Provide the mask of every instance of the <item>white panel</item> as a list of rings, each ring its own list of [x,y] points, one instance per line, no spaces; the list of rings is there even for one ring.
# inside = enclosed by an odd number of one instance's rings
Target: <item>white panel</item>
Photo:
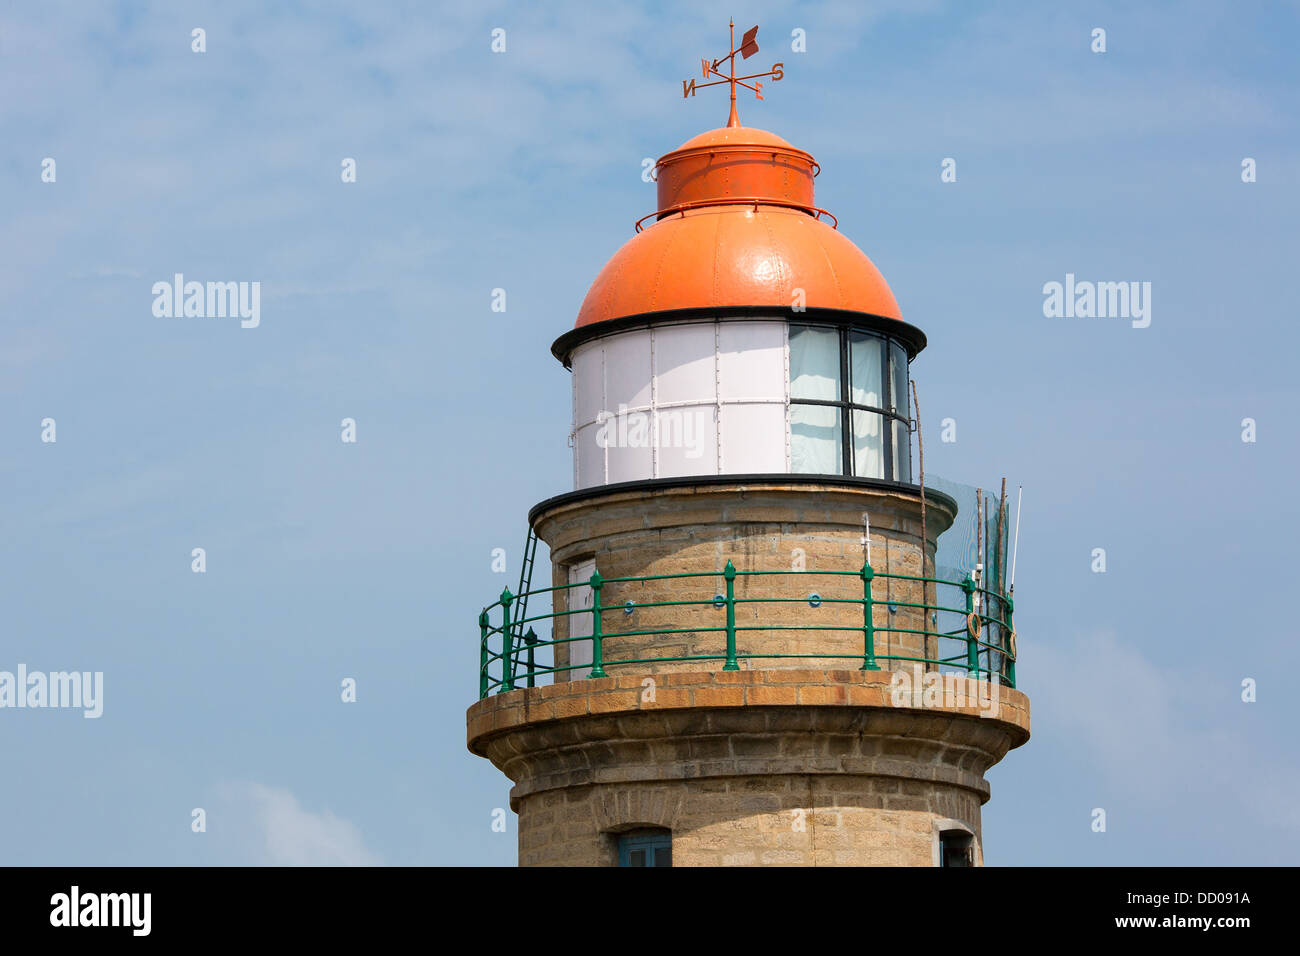
[[[656,414],[659,472],[661,478],[717,474],[716,406],[710,405],[696,405],[658,410]]]
[[[568,643],[570,665],[590,665],[594,659],[592,641],[587,640]],[[590,610],[595,606],[590,586],[584,586],[568,589],[568,610]],[[593,634],[592,615],[580,613],[568,615],[570,638],[589,637]],[[568,576],[570,584],[589,581],[596,569],[595,561],[587,561],[569,568]],[[590,666],[581,666],[566,672],[571,680],[586,678],[590,672]]]
[[[605,484],[605,450],[597,443],[597,436],[601,426],[596,423],[579,428],[575,436],[574,453],[577,459],[577,485],[579,489]]]
[[[616,414],[607,421],[604,436],[608,466],[606,479],[608,483],[651,479],[652,473],[653,419],[648,411],[630,411],[622,415]]]
[[[714,402],[716,395],[714,362],[715,344],[714,323],[697,325],[667,326],[655,330],[655,369],[657,381],[657,405],[681,402]]]
[[[722,472],[730,474],[761,473],[783,473],[786,469],[786,436],[785,409],[782,403],[757,405],[724,405],[721,410],[723,443],[722,456]]]
[[[609,412],[618,413],[620,404],[624,404],[631,408],[649,408],[651,387],[650,330],[641,330],[617,335],[605,340],[605,398]]]
[[[584,425],[595,420],[597,414],[604,406],[604,393],[603,347],[600,341],[585,344],[574,351],[571,360],[572,373],[574,378],[576,427]]]
[[[773,321],[769,322],[721,322],[719,329],[719,392],[722,400],[763,398],[782,399],[785,393],[785,327],[783,323]],[[724,420],[722,434],[727,435],[727,426]]]

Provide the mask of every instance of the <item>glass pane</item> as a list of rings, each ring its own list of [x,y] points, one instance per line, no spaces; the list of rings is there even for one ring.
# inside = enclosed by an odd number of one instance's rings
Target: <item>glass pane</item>
[[[629,851],[628,857],[629,861],[628,865],[631,867],[646,867],[646,849],[633,849]]]
[[[853,426],[853,450],[854,474],[861,477],[884,478],[883,429],[882,416],[877,413],[853,410],[852,414]]]
[[[655,854],[654,867],[672,867],[671,854],[671,846],[662,846],[656,849]]]
[[[841,400],[840,383],[840,355],[838,331],[806,327],[790,326],[790,359],[791,397],[835,401]]]
[[[912,483],[910,453],[910,431],[906,423],[895,420],[891,422],[893,446],[893,480],[906,483]]]
[[[877,337],[855,332],[850,335],[850,401],[854,404],[883,408],[884,402],[882,377],[884,364],[883,357],[884,341]]]
[[[842,474],[843,460],[840,408],[828,406],[792,404],[790,408],[791,432],[791,467],[793,473],[828,474]]]
[[[907,355],[905,349],[896,343],[890,343],[890,375],[892,384],[891,404],[890,408],[910,420],[911,397],[908,388],[908,376]]]

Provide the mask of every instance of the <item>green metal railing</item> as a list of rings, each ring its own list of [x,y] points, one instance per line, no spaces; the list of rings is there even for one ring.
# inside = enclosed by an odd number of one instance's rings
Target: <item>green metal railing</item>
[[[584,677],[607,677],[607,668],[652,664],[722,662],[722,670],[739,670],[741,661],[835,659],[856,664],[859,670],[881,670],[881,662],[911,665],[1015,686],[1015,647],[1012,598],[980,586],[970,577],[962,581],[876,572],[868,563],[858,571],[738,571],[729,560],[724,570],[608,579],[595,572],[588,581],[527,591],[528,599],[564,597],[565,610],[511,616],[521,598],[507,590],[479,615],[480,641],[479,698],[523,687],[535,687],[539,678],[585,671]],[[741,647],[749,633],[851,632],[861,635],[860,648],[849,654],[841,646],[800,654],[747,652]],[[736,579],[778,577],[802,581],[858,579],[861,596],[823,598],[813,590],[807,597],[736,597]],[[605,640],[686,636],[696,639],[716,634],[716,653],[607,659]],[[682,592],[711,579],[720,582],[715,594],[701,599],[619,603],[606,600],[609,586],[636,586],[662,581],[682,581],[673,588]],[[626,622],[645,609],[698,607],[698,622],[686,627],[655,627],[647,629],[609,629],[610,619],[621,612]],[[797,623],[786,621],[737,624],[736,607],[750,605],[762,606],[807,604]],[[891,635],[909,635],[924,648],[922,654],[879,653],[877,644]],[[861,624],[850,625],[816,621],[829,615],[826,606],[861,606]],[[557,648],[590,642],[591,661],[559,665]],[[555,637],[555,625],[561,618],[572,622],[585,615],[591,632]],[[924,627],[883,626],[875,621],[883,606],[889,619],[909,611]],[[893,588],[910,584],[924,595],[919,603],[897,600]],[[569,607],[583,589],[590,589],[591,607]],[[538,637],[534,625],[551,626],[551,638]],[[944,604],[945,594],[958,604]]]

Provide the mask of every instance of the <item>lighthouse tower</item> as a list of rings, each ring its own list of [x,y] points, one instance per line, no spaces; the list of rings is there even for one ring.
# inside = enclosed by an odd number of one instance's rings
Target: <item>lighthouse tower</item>
[[[735,88],[761,90],[760,76],[780,80],[782,71],[736,77],[737,61],[757,52],[756,28],[703,71],[731,88],[731,120],[665,154],[656,165],[658,205],[594,280],[571,328],[551,348],[573,379],[573,488],[532,508],[523,579],[480,614],[479,701],[468,709],[468,746],[510,777],[522,865],[982,865],[981,806],[990,796],[985,771],[1029,737],[1029,700],[1015,688],[1013,602],[983,567],[959,581],[939,576],[935,542],[959,517],[955,498],[924,488],[914,458],[909,366],[927,344],[922,330],[907,322],[881,273],[814,200],[814,156],[772,133],[739,125]],[[531,579],[536,538],[550,547],[551,581]],[[686,81],[686,95],[713,83]]]

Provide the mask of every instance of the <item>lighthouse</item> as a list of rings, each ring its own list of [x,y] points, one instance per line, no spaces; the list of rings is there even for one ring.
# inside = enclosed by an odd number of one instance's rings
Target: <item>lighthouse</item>
[[[965,576],[944,575],[936,564],[937,542],[949,528],[994,526],[966,515],[956,497],[927,487],[914,451],[917,423],[910,371],[927,339],[903,314],[882,274],[814,198],[820,168],[812,154],[771,132],[740,125],[735,96],[781,79],[785,67],[737,75],[758,49],[756,27],[682,86],[686,97],[715,84],[730,88],[728,125],[694,136],[656,163],[657,204],[597,276],[552,354],[572,377],[572,488],[532,507],[521,579],[478,614],[478,697],[467,713],[468,746],[510,778],[521,865],[640,866],[742,865],[982,866],[981,807],[991,796],[984,772],[1029,738],[1029,703],[1015,685],[1016,641],[1002,530]],[[549,547],[550,580],[533,571],[538,540]]]

